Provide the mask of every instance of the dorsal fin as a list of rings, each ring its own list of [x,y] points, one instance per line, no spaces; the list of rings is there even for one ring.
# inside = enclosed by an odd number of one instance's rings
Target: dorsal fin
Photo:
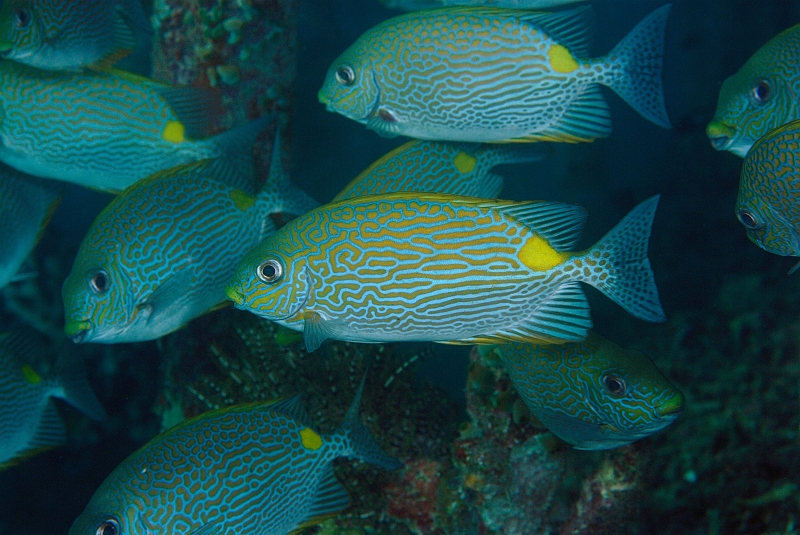
[[[211,135],[215,120],[220,114],[221,107],[219,91],[209,88],[175,87],[164,86],[157,89],[159,94],[163,97],[185,129],[186,137],[190,139],[201,139]]]
[[[568,252],[574,247],[581,234],[586,217],[586,212],[581,206],[549,201],[534,201],[508,204],[498,206],[493,204],[489,206],[518,221],[546,240],[556,252]]]
[[[520,20],[531,24],[542,30],[557,43],[567,48],[572,55],[579,58],[587,58],[593,38],[595,22],[594,12],[589,5],[567,10],[552,12],[536,12],[526,13],[520,16]]]

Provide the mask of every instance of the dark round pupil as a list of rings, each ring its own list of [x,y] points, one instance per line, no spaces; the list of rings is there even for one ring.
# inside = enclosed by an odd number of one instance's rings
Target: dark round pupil
[[[758,224],[754,216],[750,212],[746,210],[739,211],[739,219],[742,224],[748,228],[752,229],[757,228]]]
[[[100,272],[94,275],[93,282],[94,286],[100,291],[105,291],[107,284],[107,278],[104,273]]]
[[[29,24],[30,20],[30,16],[27,10],[23,9],[18,9],[15,14],[16,18],[16,22],[19,27],[25,27]]]
[[[98,535],[118,535],[118,531],[116,525],[111,522],[106,522],[101,525]]]
[[[275,266],[271,264],[266,264],[261,267],[262,276],[267,279],[271,279],[275,277],[277,272]]]
[[[353,76],[352,72],[347,68],[343,67],[339,69],[338,74],[341,81],[345,84],[350,84],[353,80]]]
[[[605,382],[608,389],[611,393],[616,394],[622,392],[624,387],[623,387],[622,383],[618,378],[614,377],[607,377]]]
[[[756,98],[760,103],[764,101],[769,97],[770,88],[769,84],[765,81],[760,81],[757,85],[754,90],[754,94]]]

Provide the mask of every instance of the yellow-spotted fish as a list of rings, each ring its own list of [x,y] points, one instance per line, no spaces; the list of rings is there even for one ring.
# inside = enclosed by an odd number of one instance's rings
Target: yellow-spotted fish
[[[106,478],[69,531],[69,535],[149,535],[155,533],[171,534],[224,535],[249,531],[260,534],[285,535],[315,524],[344,510],[349,505],[349,496],[334,475],[333,460],[340,457],[356,458],[390,470],[398,468],[401,464],[383,452],[358,420],[360,389],[341,428],[331,435],[320,435],[309,426],[305,412],[296,397],[275,403],[267,402],[244,404],[213,411],[184,422],[161,434],[125,460]]]
[[[65,333],[76,342],[118,343],[152,340],[178,329],[194,318],[225,302],[225,287],[245,253],[275,230],[269,214],[281,212],[301,214],[316,207],[318,203],[290,184],[281,169],[279,144],[276,137],[269,177],[265,186],[257,196],[250,195],[220,176],[214,162],[200,162],[159,173],[134,185],[112,200],[98,216],[84,238],[71,271],[64,283],[62,294],[65,310]]]
[[[139,0],[4,0],[0,6],[0,55],[4,58],[42,69],[63,71],[80,69],[89,66],[109,65],[133,51],[141,41],[152,39],[152,30]]]
[[[404,144],[380,158],[356,177],[335,197],[334,201],[366,195],[407,191],[447,193],[456,195],[489,198],[497,198],[504,182],[502,176],[489,172],[498,164],[528,162],[541,160],[549,154],[549,148],[537,146],[513,147],[498,145],[484,145],[415,140]]]
[[[439,194],[400,193],[360,197],[326,205],[294,220],[245,255],[226,293],[237,307],[303,333],[307,350],[315,350],[326,338],[362,342],[420,341],[477,344],[535,340],[553,342],[580,341],[591,326],[589,307],[579,282],[591,283],[635,316],[652,322],[665,320],[647,255],[647,245],[658,196],[643,202],[590,250],[569,253],[578,238],[586,215],[581,207],[559,203],[498,201]]]
[[[759,49],[740,69],[737,73],[725,80],[721,88],[715,114],[705,130],[713,147],[744,157],[755,142],[770,131],[790,121],[800,118],[800,100],[797,95],[800,90],[800,24],[783,31]]]
[[[600,450],[620,447],[650,435],[669,425],[679,416],[684,404],[683,394],[667,379],[647,356],[638,352],[626,350],[591,332],[584,341],[560,345],[544,345],[517,343],[499,346],[497,350],[514,386],[533,414],[552,432],[578,449],[587,450]]]
[[[264,126],[264,122],[251,122],[215,137],[200,139],[209,132],[210,115],[216,103],[216,91],[188,88],[175,88],[119,71],[67,73],[39,70],[11,61],[0,61],[0,161],[31,175],[71,182],[103,191],[118,192],[141,179],[163,170],[204,159],[217,158],[227,162],[229,154],[239,154],[241,145],[251,147],[255,137]],[[232,169],[252,181],[252,157],[248,153],[246,164],[241,167],[239,160],[228,161]]]
[[[736,212],[737,218],[745,227],[749,239],[766,251],[783,256],[800,256],[800,188],[797,181],[800,176],[800,120],[795,120],[772,131],[757,141],[745,158],[741,173]],[[799,263],[792,271],[800,267]]]
[[[23,174],[7,166],[0,164],[0,288],[14,280],[20,267],[36,244],[60,200],[62,188],[60,184]]]
[[[668,4],[646,17],[608,55],[595,59],[587,58],[591,11],[589,7],[551,13],[478,7],[454,7],[415,12],[392,18],[370,29],[332,63],[318,97],[328,110],[360,122],[384,136],[404,135],[421,139],[475,142],[542,141],[580,142],[610,135],[611,128],[610,112],[598,85],[608,85],[644,117],[661,126],[670,127],[664,104],[661,77],[665,27],[669,10]]]
[[[76,355],[62,354],[56,364],[55,377],[42,376],[27,362],[31,360],[31,352],[40,351],[43,347],[36,341],[37,334],[22,330],[0,335],[0,469],[10,466],[29,456],[62,444],[66,438],[64,426],[51,398],[61,398],[91,417],[100,420],[105,419],[105,412],[97,400],[86,378],[82,359]]]

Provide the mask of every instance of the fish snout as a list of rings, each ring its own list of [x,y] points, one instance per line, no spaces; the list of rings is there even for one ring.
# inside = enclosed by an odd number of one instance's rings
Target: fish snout
[[[237,308],[241,307],[244,303],[244,296],[238,291],[231,286],[228,286],[225,291],[226,295],[230,300],[234,302],[234,303]]]
[[[659,414],[663,417],[675,418],[682,412],[684,404],[684,395],[678,391],[658,407]]]
[[[64,333],[75,343],[79,343],[83,342],[87,334],[91,328],[91,322],[87,320],[81,321],[70,321],[65,324]]]
[[[706,127],[706,134],[714,148],[721,151],[726,150],[731,144],[736,131],[735,128],[719,121],[712,120]]]

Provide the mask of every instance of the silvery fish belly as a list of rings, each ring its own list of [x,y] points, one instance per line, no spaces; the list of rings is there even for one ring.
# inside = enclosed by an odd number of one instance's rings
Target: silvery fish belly
[[[0,163],[0,288],[11,282],[22,264],[34,247],[56,207],[61,195],[61,186],[57,183],[26,175]]]
[[[549,430],[578,449],[597,450],[616,448],[646,437],[668,426],[679,416],[684,404],[683,394],[669,381],[646,355],[624,349],[594,333],[590,333],[584,341],[558,345],[544,345],[517,343],[499,346],[497,350],[515,388],[531,411]]]
[[[70,182],[104,191],[116,192],[158,171],[224,154],[227,147],[241,141],[232,139],[236,130],[208,139],[195,139],[207,133],[215,96],[215,92],[188,88],[173,88],[120,71],[67,73],[40,70],[3,60],[0,64],[0,113],[0,160],[21,171],[37,176]]]
[[[581,207],[559,203],[495,201],[436,194],[400,193],[356,198],[324,206],[290,222],[244,256],[226,293],[236,306],[304,333],[305,346],[312,351],[326,338],[363,342],[430,341],[457,343],[494,343],[513,340],[568,341],[584,339],[591,324],[588,304],[578,282],[593,284],[637,317],[652,321],[664,320],[647,255],[647,243],[658,197],[643,202],[590,250],[577,253],[570,252],[579,235],[586,214]]]
[[[591,10],[587,7],[551,13],[478,7],[453,7],[411,13],[390,19],[367,31],[331,65],[317,97],[330,110],[362,123],[384,136],[404,135],[422,139],[475,142],[542,141],[580,142],[607,136],[611,131],[610,112],[597,84],[608,85],[644,117],[661,126],[670,127],[664,104],[661,77],[665,26],[670,6],[663,6],[645,18],[606,57],[588,59]]]
[[[173,534],[232,535],[246,530],[263,535],[285,535],[333,516],[348,506],[350,497],[334,476],[332,460],[339,457],[357,458],[392,470],[401,465],[382,451],[357,419],[357,396],[342,427],[332,435],[320,435],[309,427],[305,413],[296,397],[276,403],[264,402],[238,405],[206,413],[178,425],[156,437],[124,461],[107,477],[69,531],[69,535],[130,535]]]
[[[136,184],[112,200],[96,219],[84,238],[62,292],[65,311],[65,333],[76,342],[114,343],[152,340],[180,328],[192,319],[225,302],[225,287],[244,254],[275,229],[268,215],[278,212],[302,213],[318,205],[290,183],[275,167],[280,165],[279,146],[276,142],[270,177],[258,196],[247,193],[244,187],[220,178],[215,162],[202,162],[160,173]],[[250,145],[241,147],[249,156]]]
[[[772,131],[757,141],[747,154],[742,167],[736,209],[736,216],[745,228],[749,239],[766,251],[783,256],[800,256],[800,188],[797,183],[800,172],[800,120],[795,120]]]
[[[0,7],[0,54],[4,58],[38,68],[52,70],[79,70],[87,66],[100,67],[111,64],[116,60],[126,55],[152,37],[152,30],[139,0],[5,0]]]
[[[528,162],[541,160],[549,154],[549,149],[539,145],[527,146],[480,145],[476,144],[415,140],[406,143],[386,154],[367,168],[354,179],[335,197],[334,201],[361,196],[408,191],[446,193],[455,195],[494,198],[498,196],[503,184],[503,177],[490,172],[493,167],[500,164]]]
[[[712,120],[707,126],[706,133],[714,149],[723,150],[744,157],[756,141],[770,131],[786,123],[800,118],[800,32],[800,24],[783,31],[759,49],[735,74],[724,81],[720,90],[716,111]]]

